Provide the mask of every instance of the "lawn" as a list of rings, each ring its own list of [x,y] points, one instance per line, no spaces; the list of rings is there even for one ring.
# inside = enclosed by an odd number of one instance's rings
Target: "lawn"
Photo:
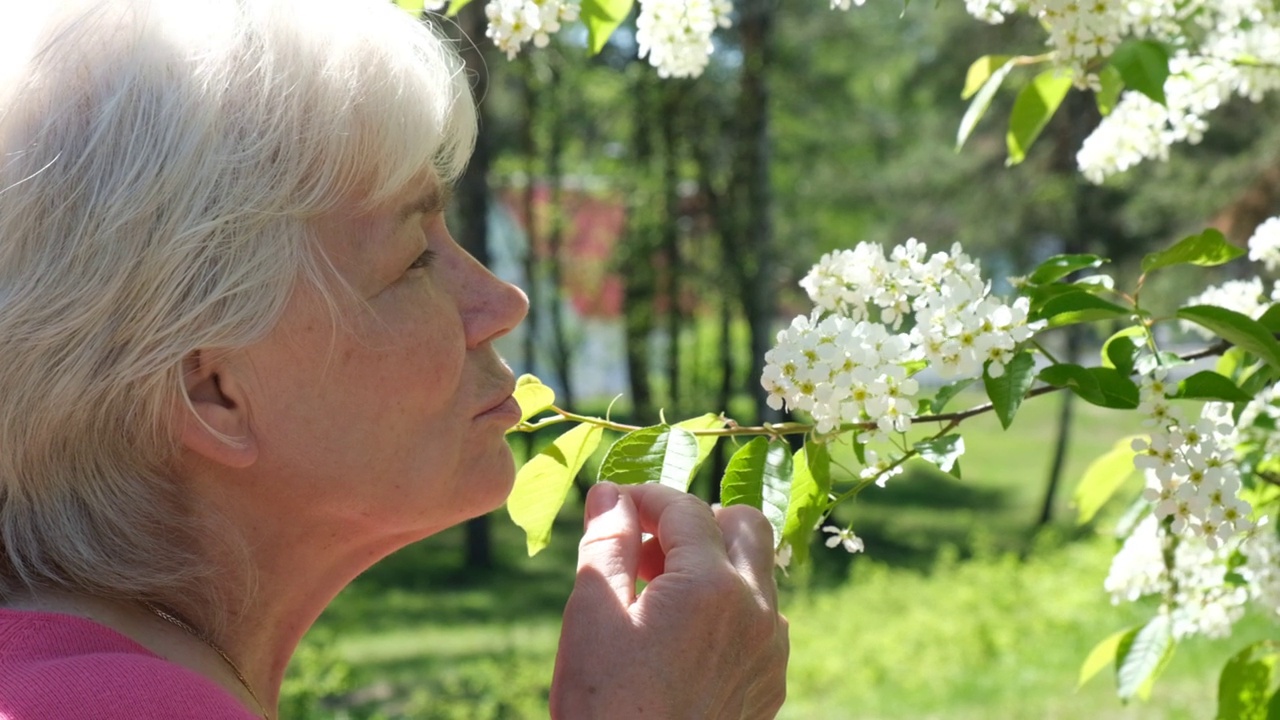
[[[1100,587],[1114,546],[1106,515],[1095,526],[1076,529],[1068,506],[1071,490],[1090,460],[1133,431],[1134,417],[1077,403],[1070,454],[1051,527],[1034,528],[1044,494],[1059,398],[1045,397],[1026,403],[1013,430],[1005,433],[989,415],[966,422],[962,481],[921,465],[867,493],[839,514],[866,539],[867,553],[856,557],[817,547],[813,566],[782,579],[784,609],[792,623],[792,650],[786,718],[1198,718],[1213,716],[1217,671],[1228,656],[1249,639],[1276,634],[1270,619],[1248,617],[1230,641],[1184,643],[1149,703],[1123,706],[1114,698],[1114,683],[1107,673],[1076,691],[1077,669],[1094,642],[1141,619],[1141,608],[1113,607]],[[523,539],[501,510],[493,516],[497,570],[488,572],[461,570],[463,533],[457,528],[405,550],[371,570],[335,601],[309,637],[294,666],[285,717],[543,718],[556,644],[560,611],[571,586],[581,509],[573,498],[562,513],[550,547],[536,558],[525,558]],[[956,406],[978,400],[965,395]]]

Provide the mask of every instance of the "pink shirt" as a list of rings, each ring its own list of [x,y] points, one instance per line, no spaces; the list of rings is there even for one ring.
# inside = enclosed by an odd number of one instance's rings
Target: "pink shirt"
[[[222,688],[195,672],[166,661],[120,633],[86,619],[60,614],[0,609],[0,720],[253,720],[257,718]]]

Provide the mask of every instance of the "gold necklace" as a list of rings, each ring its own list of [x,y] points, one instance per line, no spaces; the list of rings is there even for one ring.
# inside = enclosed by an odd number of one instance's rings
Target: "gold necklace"
[[[142,605],[159,618],[173,624],[211,649],[220,656],[242,686],[258,706],[260,712],[265,720],[272,720],[265,706],[254,691],[238,666],[223,649],[209,638],[179,618],[148,601],[142,601]]]

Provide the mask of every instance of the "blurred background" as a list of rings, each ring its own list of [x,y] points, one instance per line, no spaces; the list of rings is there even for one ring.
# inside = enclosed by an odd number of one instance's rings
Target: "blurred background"
[[[763,405],[758,377],[775,332],[810,306],[796,283],[822,253],[870,240],[890,247],[914,236],[938,251],[960,242],[1003,294],[1015,277],[1057,252],[1094,252],[1109,258],[1119,288],[1132,288],[1142,254],[1213,225],[1242,245],[1257,224],[1280,209],[1280,130],[1274,101],[1219,107],[1204,140],[1099,187],[1086,183],[1075,170],[1075,152],[1099,119],[1091,96],[1073,91],[1021,166],[1006,169],[1004,132],[1014,92],[1001,93],[962,151],[955,150],[966,67],[982,53],[1042,53],[1043,31],[1021,16],[1000,27],[979,24],[956,3],[871,3],[846,14],[821,1],[738,0],[734,28],[718,33],[709,69],[697,80],[663,80],[637,54],[633,24],[624,23],[601,54],[587,57],[585,28],[510,61],[485,40],[482,1],[441,25],[460,42],[481,103],[481,139],[450,214],[455,237],[495,272],[525,289],[532,303],[528,320],[500,349],[516,373],[533,372],[557,390],[559,405],[640,425],[722,410],[741,424],[780,419]],[[815,546],[813,564],[780,579],[793,645],[786,718],[1199,718],[1214,714],[1217,670],[1234,649],[1269,632],[1269,619],[1247,617],[1231,641],[1190,641],[1179,651],[1148,704],[1121,706],[1107,673],[1077,690],[1077,669],[1095,642],[1143,617],[1144,608],[1113,607],[1103,589],[1121,506],[1080,527],[1069,504],[1072,488],[1089,462],[1138,429],[1136,417],[1081,404],[1060,393],[1029,401],[1008,433],[989,415],[965,423],[964,481],[921,465],[837,511],[867,543],[863,556]],[[571,589],[584,488],[597,470],[591,462],[562,512],[549,549],[528,559],[522,534],[501,510],[411,547],[379,564],[339,597],[305,641],[291,669],[281,716],[292,718],[544,718],[563,602]],[[1168,271],[1143,289],[1144,306],[1167,312],[1211,282],[1257,272],[1241,261],[1209,273]],[[1095,364],[1101,337],[1062,328],[1046,340],[1060,359]],[[692,491],[713,501],[725,454],[709,460]],[[551,430],[510,437],[518,463],[549,441]],[[1170,348],[1196,340],[1172,335]],[[974,393],[952,404],[982,402]]]

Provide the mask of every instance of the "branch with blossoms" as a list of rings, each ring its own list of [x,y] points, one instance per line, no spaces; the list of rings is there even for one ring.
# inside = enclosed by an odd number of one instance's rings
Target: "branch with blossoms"
[[[1280,470],[1280,443],[1267,431],[1280,425],[1274,382],[1280,375],[1280,308],[1271,303],[1242,307],[1222,289],[1213,289],[1167,319],[1155,317],[1141,306],[1141,288],[1150,275],[1176,265],[1214,266],[1245,254],[1212,229],[1147,256],[1133,292],[1118,291],[1110,277],[1095,271],[1107,261],[1093,254],[1051,257],[1016,284],[1016,297],[996,297],[979,264],[958,246],[933,254],[914,238],[887,252],[872,242],[825,255],[799,283],[815,306],[778,333],[760,380],[771,407],[795,413],[797,421],[744,426],[719,413],[643,427],[577,413],[555,406],[553,391],[527,375],[515,391],[523,416],[513,431],[533,432],[559,424],[569,428],[520,468],[507,510],[526,534],[531,555],[547,545],[554,519],[574,479],[609,434],[615,436],[601,457],[596,477],[619,483],[659,483],[685,490],[714,448],[725,437],[736,445],[719,486],[724,505],[748,504],[760,509],[773,527],[779,565],[806,562],[814,531],[822,531],[827,546],[857,553],[867,549],[853,526],[829,524],[834,509],[874,486],[883,487],[903,472],[908,461],[924,461],[958,477],[958,459],[966,452],[960,426],[972,417],[993,413],[1008,429],[1026,399],[1065,390],[1096,406],[1139,413],[1147,433],[1125,439],[1091,468],[1076,493],[1082,521],[1089,521],[1137,469],[1145,479],[1108,586],[1116,598],[1155,595],[1161,602],[1155,617],[1112,651],[1125,676],[1153,680],[1160,666],[1134,666],[1151,658],[1129,652],[1143,632],[1170,647],[1184,636],[1219,632],[1194,610],[1251,596],[1221,589],[1252,553],[1267,553],[1272,533],[1259,532]],[[1059,361],[1040,342],[1044,334],[1071,325],[1098,322],[1126,325],[1103,342],[1097,367]],[[1203,333],[1209,345],[1180,355],[1161,350],[1154,329],[1175,322]],[[1280,264],[1279,221],[1250,243],[1259,260]],[[987,402],[950,412],[945,407],[970,386],[985,391]],[[1133,558],[1159,559],[1140,583],[1124,573]],[[1213,356],[1219,358],[1214,370],[1170,371]],[[1220,564],[1222,573],[1191,573],[1195,561]],[[1134,697],[1142,683],[1121,685],[1121,697]],[[925,424],[938,426],[929,433],[910,432]],[[1265,584],[1257,562],[1250,576]],[[788,438],[804,443],[794,452]]]

